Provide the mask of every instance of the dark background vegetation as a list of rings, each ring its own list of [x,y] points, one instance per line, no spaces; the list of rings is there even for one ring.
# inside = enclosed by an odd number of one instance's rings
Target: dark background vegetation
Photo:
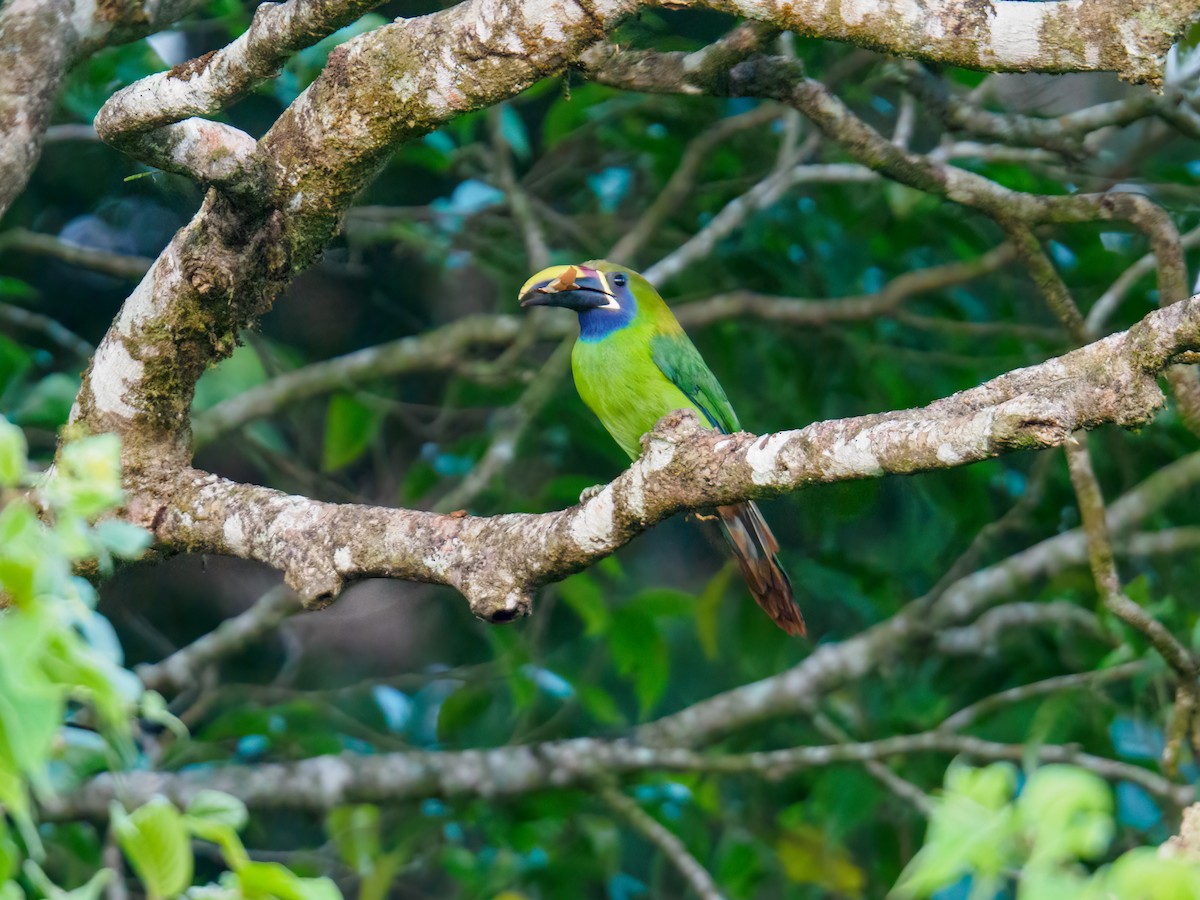
[[[159,745],[164,768],[300,758],[331,752],[481,747],[567,736],[606,735],[795,664],[819,644],[853,635],[931,589],[986,526],[1019,503],[1022,511],[983,545],[980,566],[1080,523],[1061,454],[1022,454],[941,473],[815,488],[766,506],[815,640],[790,640],[759,614],[705,525],[677,518],[590,570],[542,591],[533,617],[502,628],[478,623],[451,589],[380,580],[355,585],[328,611],[298,615],[173,699],[193,736]],[[557,263],[602,257],[656,197],[693,139],[754,102],[628,94],[575,78],[545,81],[498,112],[476,112],[397,152],[348,217],[342,234],[226,363],[204,376],[195,399],[198,412],[284,371],[481,313],[510,312],[531,265],[498,177],[499,154],[511,154]],[[750,431],[764,433],[827,418],[919,405],[1063,351],[1070,344],[1016,263],[950,289],[916,296],[894,316],[799,327],[739,317],[694,330],[693,337]],[[514,356],[482,346],[433,370],[341,389],[287,406],[201,450],[196,464],[219,473],[329,500],[431,508],[469,473],[556,345],[535,340]],[[633,795],[681,836],[733,897],[881,896],[922,841],[924,818],[855,764],[800,773],[779,784],[695,775],[647,777]],[[887,183],[797,186],[660,287],[675,305],[736,289],[818,299],[871,293],[910,270],[976,258],[1004,240],[996,224],[970,211]],[[514,801],[429,802],[382,810],[384,842],[404,849],[394,897],[677,897],[679,878],[638,836],[623,834],[589,792],[549,792]],[[1143,655],[1134,638],[1066,626],[1003,631],[985,656],[910,655],[824,700],[823,710],[858,740],[931,729],[953,710],[1006,687]],[[153,257],[199,205],[203,193],[185,178],[149,171],[96,140],[54,139],[0,231],[25,228],[117,254]],[[277,573],[240,560],[186,557],[128,569],[103,586],[101,611],[115,625],[130,664],[155,661],[252,603],[278,583]],[[626,463],[565,376],[521,435],[513,461],[466,505],[472,512],[543,511],[574,503],[581,488],[611,479]],[[1053,194],[1123,185],[1150,193],[1185,231],[1198,223],[1196,144],[1148,120],[1115,134],[1085,159],[1042,163],[965,160],[960,163],[1012,188]],[[972,732],[997,741],[1075,743],[1092,752],[1137,761],[1157,756],[1169,693],[1156,670],[1098,691],[1041,697],[982,720]],[[95,345],[134,282],[12,247],[0,251],[2,301],[52,317]],[[144,42],[101,52],[73,72],[59,104],[58,123],[87,122],[117,86],[225,43],[248,23],[248,8],[224,1],[170,36]],[[0,342],[0,405],[48,462],[85,363],[34,332],[8,327]],[[664,256],[773,168],[786,128],[776,123],[734,134],[707,157],[688,198],[627,264],[643,267]],[[1048,247],[1084,311],[1147,247],[1139,234],[1102,223],[1055,228]],[[834,89],[859,114],[888,134],[902,99],[891,61],[850,48],[798,39],[795,49],[813,77],[848,71]],[[1092,438],[1101,482],[1112,498],[1196,447],[1170,409],[1138,435],[1107,429]],[[1185,640],[1195,629],[1200,560],[1187,554],[1122,560],[1128,592]],[[250,848],[354,884],[317,817],[261,814],[243,835]],[[1130,90],[1109,76],[1007,77],[989,82],[1010,108],[1041,115],[1071,109]],[[228,112],[228,121],[258,136],[320,69],[328,41]],[[723,16],[646,11],[617,40],[667,49],[700,47],[729,27]],[[1127,784],[1118,789],[1119,849],[1164,839],[1172,825],[1149,795]],[[730,751],[827,742],[806,717],[738,732]],[[1011,599],[1097,605],[1090,573],[1078,566]],[[1110,326],[1125,327],[1154,306],[1153,274],[1129,292]],[[928,789],[940,783],[945,757],[912,756],[894,767]],[[1194,522],[1197,492],[1188,489],[1146,525],[1154,529]],[[56,852],[85,868],[98,852],[95,834],[81,824]],[[918,108],[913,147],[928,150],[943,138],[943,126]],[[951,70],[949,84],[975,87],[985,75]],[[430,5],[395,3],[382,15],[414,15]],[[822,161],[845,159],[837,147],[821,146]]]

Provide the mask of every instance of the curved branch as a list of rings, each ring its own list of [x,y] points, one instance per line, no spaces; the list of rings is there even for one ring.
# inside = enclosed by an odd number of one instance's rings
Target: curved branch
[[[0,217],[24,188],[39,156],[50,116],[64,74],[76,62],[107,44],[131,41],[157,31],[203,4],[198,0],[115,0],[101,4],[84,0],[9,0],[0,6]]]
[[[224,621],[215,629],[176,651],[157,663],[140,665],[136,669],[136,674],[148,689],[164,692],[178,691],[194,684],[198,674],[205,668],[222,658],[234,654],[277,627],[286,618],[301,608],[297,597],[285,587],[281,586],[270,590],[240,614]]]
[[[99,138],[155,167],[190,176],[203,183],[226,186],[251,197],[260,187],[264,173],[259,170],[254,138],[236,129],[198,117],[215,114],[250,91],[258,82],[277,74],[290,55],[315,43],[378,5],[381,0],[342,0],[314,3],[291,0],[284,3],[267,2],[257,7],[250,27],[228,46],[139,81],[109,98],[93,123]]]

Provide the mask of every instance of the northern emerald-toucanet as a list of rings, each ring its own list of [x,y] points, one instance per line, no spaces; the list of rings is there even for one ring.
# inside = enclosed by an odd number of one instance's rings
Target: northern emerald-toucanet
[[[654,287],[638,273],[608,261],[598,260],[576,265],[555,265],[533,275],[520,290],[521,306],[557,306],[577,312],[581,334],[572,351],[573,375],[579,394],[631,459],[641,454],[641,437],[662,417],[678,409],[691,409],[706,424],[727,434],[740,430],[739,422],[721,386]],[[778,626],[792,635],[805,635],[805,623],[793,597],[791,585],[777,558],[778,543],[754,502],[717,507],[722,527],[754,599]]]

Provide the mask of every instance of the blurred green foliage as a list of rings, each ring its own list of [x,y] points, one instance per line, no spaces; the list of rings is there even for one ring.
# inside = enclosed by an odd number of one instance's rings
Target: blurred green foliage
[[[635,725],[800,663],[814,648],[778,633],[757,611],[702,522],[670,521],[591,569],[541,591],[534,617],[503,629],[482,626],[450,589],[378,583],[351,588],[329,613],[307,615],[228,659],[171,700],[169,713],[188,722],[187,736],[130,719],[163,714],[122,665],[153,661],[208,632],[267,590],[275,574],[223,559],[182,559],[125,569],[101,588],[100,618],[90,586],[71,575],[70,563],[137,556],[145,536],[95,518],[118,503],[114,445],[94,436],[67,445],[47,490],[53,523],[15,499],[0,514],[0,579],[15,605],[0,621],[0,793],[20,832],[0,840],[0,870],[12,877],[22,854],[41,861],[17,876],[27,895],[54,896],[53,884],[95,895],[106,834],[89,822],[34,824],[26,790],[68,789],[98,771],[132,765],[175,771],[301,759],[328,753],[433,752],[585,735],[620,737]],[[1163,841],[1175,824],[1157,800],[1126,781],[1112,795],[1080,773],[1033,768],[1017,798],[1015,770],[951,768],[932,822],[854,763],[796,772],[776,782],[700,773],[646,775],[628,788],[738,898],[881,897],[905,874],[902,891],[949,900],[992,888],[1034,898],[1040,884],[1105,886],[1193,876],[1129,848]],[[191,882],[202,896],[330,896],[336,886],[362,898],[681,897],[685,886],[660,853],[583,790],[550,790],[504,801],[450,798],[292,814],[154,806],[115,814],[115,835],[148,895],[168,896]],[[532,268],[497,174],[486,110],[396,150],[318,266],[301,276],[234,356],[200,381],[197,415],[282,373],[482,313],[516,313],[515,293]],[[1069,347],[1019,265],[910,300],[893,316],[804,327],[736,317],[695,329],[692,335],[749,429],[760,434],[817,420],[921,405]],[[838,642],[882,621],[933,587],[978,534],[1027,497],[1029,510],[985,541],[974,565],[983,566],[1079,524],[1064,465],[1024,454],[924,476],[818,487],[766,506],[817,644]],[[398,378],[329,386],[203,449],[197,464],[218,473],[328,500],[431,507],[467,479],[554,346],[534,340],[510,357],[488,346]],[[1000,742],[1071,742],[1093,753],[1156,768],[1172,685],[1143,640],[1101,613],[1102,634],[1065,625],[1001,631],[987,653],[957,658],[919,647],[822,698],[822,710],[856,740],[932,730],[951,712],[1016,684],[1146,658],[1143,674],[1100,688],[1031,697],[980,719],[968,733]],[[753,102],[628,94],[573,78],[545,80],[501,109],[500,131],[558,262],[603,256],[660,194],[693,140]],[[994,222],[896,185],[815,183],[792,188],[660,287],[678,305],[741,288],[825,300],[873,292],[904,272],[978,257],[1004,239]],[[21,226],[116,253],[154,256],[202,200],[195,184],[145,169],[97,142],[54,141],[0,231]],[[472,512],[545,511],[574,503],[582,488],[611,479],[626,462],[564,379],[515,444],[512,463],[468,503]],[[957,163],[1014,189],[1057,193],[1131,186],[1162,202],[1182,230],[1198,224],[1195,145],[1162,128],[1135,126],[1105,140],[1087,160],[1042,165],[971,157]],[[49,465],[84,363],[39,331],[8,326],[0,342],[0,411],[25,429],[34,465]],[[705,157],[689,195],[627,263],[644,268],[673,250],[774,168],[787,128],[781,121],[733,134]],[[0,252],[0,303],[50,316],[96,344],[133,284],[34,254]],[[1142,236],[1112,223],[1079,223],[1046,234],[1057,265],[1084,310],[1147,248]],[[1170,408],[1137,435],[1107,429],[1092,438],[1104,491],[1112,499],[1196,448]],[[861,117],[887,132],[902,102],[886,60],[803,39],[797,53],[815,78],[850,69],[834,89]],[[1200,557],[1184,554],[1121,559],[1128,592],[1177,635],[1200,635],[1195,599]],[[114,89],[173,63],[144,42],[100,53],[70,74],[57,119],[85,123]],[[646,10],[617,36],[624,45],[696,49],[728,27],[723,17]],[[320,70],[325,41],[224,115],[257,136]],[[1101,78],[1016,81],[1014,107],[1045,114],[1119,96],[1126,88]],[[830,742],[808,715],[768,720],[720,741],[714,754]],[[246,28],[247,9],[224,1],[170,35],[187,58],[222,45]],[[1009,600],[1097,607],[1091,577],[1078,565],[1019,590]],[[0,430],[0,481],[10,490],[25,478],[25,439],[9,424]],[[887,765],[924,788],[943,783],[945,756],[912,754]],[[1187,487],[1144,523],[1149,531],[1194,523],[1197,491]],[[1155,306],[1152,274],[1135,282],[1111,323],[1124,328]],[[940,122],[918,115],[913,146],[929,151],[945,137]],[[813,160],[845,163],[846,152],[825,142]],[[384,18],[427,11],[415,3],[385,5]],[[980,75],[950,71],[947,79],[974,87]]]
[[[997,764],[978,770],[956,763],[947,772],[945,790],[932,814],[926,843],[906,869],[896,889],[895,897],[929,898],[954,885],[963,885],[969,898],[992,898],[1004,891],[1004,885],[1014,882],[1016,900],[1049,900],[1059,898],[1138,900],[1186,900],[1200,895],[1200,862],[1163,856],[1148,847],[1125,852],[1111,864],[1090,873],[1085,865],[1105,856],[1116,830],[1112,790],[1098,775],[1084,769],[1062,765],[1046,766],[1031,772],[1014,799],[1019,774],[1011,764]]]
[[[26,442],[22,430],[0,416],[0,490],[36,486],[36,495],[8,495],[0,513],[0,594],[7,607],[0,611],[0,805],[8,820],[0,818],[0,895],[9,900],[39,895],[54,900],[95,900],[115,875],[110,868],[92,866],[79,887],[61,888],[42,867],[73,843],[90,851],[81,862],[86,869],[97,850],[94,833],[80,844],[54,826],[37,827],[35,802],[75,787],[98,768],[120,770],[145,764],[139,733],[145,728],[168,726],[185,736],[187,731],[123,664],[122,649],[109,621],[95,611],[96,595],[89,581],[72,574],[72,567],[88,563],[110,571],[115,559],[137,559],[149,545],[150,535],[143,529],[113,518],[96,521],[122,504],[118,438],[112,435],[85,436],[65,443],[52,475],[40,480],[27,473]],[[113,835],[152,900],[184,894],[224,900],[277,897],[283,900],[340,900],[341,894],[328,878],[304,879],[279,864],[250,861],[237,835],[249,816],[240,800],[214,791],[200,791],[183,814],[161,798],[127,813],[115,801],[111,813]],[[217,843],[229,868],[219,884],[193,891],[193,837]]]

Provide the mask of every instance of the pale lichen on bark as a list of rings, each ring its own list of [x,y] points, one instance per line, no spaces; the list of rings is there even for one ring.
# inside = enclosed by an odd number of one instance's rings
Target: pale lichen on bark
[[[258,142],[230,128],[188,117],[218,109],[276,68],[288,52],[318,38],[370,6],[356,0],[308,8],[294,2],[260,9],[250,30],[231,46],[116,94],[96,121],[100,133],[129,151],[216,185],[191,223],[178,233],[122,310],[87,373],[73,419],[87,428],[123,435],[131,519],[152,528],[161,548],[242,555],[277,567],[307,603],[326,603],[351,579],[383,575],[450,585],[465,593],[477,615],[500,622],[528,612],[533,590],[608,555],[646,527],[679,510],[777,494],[818,482],[959,466],[1016,449],[1056,445],[1077,428],[1145,422],[1162,401],[1154,378],[1175,352],[1196,348],[1196,300],[1149,317],[1134,330],[916,410],[821,423],[764,438],[713,435],[676,416],[650,436],[642,460],[581,506],[542,516],[452,517],[420,512],[330,504],[227,481],[190,469],[188,418],[194,384],[206,367],[231,353],[238,332],[267,310],[292,275],[316,259],[351,201],[394,147],[472,109],[490,105],[569,65],[638,6],[631,0],[515,2],[511,0],[475,0],[425,16],[394,22],[346,42],[331,53],[324,71]],[[1003,0],[991,5],[943,0],[919,17],[910,0],[864,4],[705,3],[777,26],[944,61],[998,68],[1116,68],[1138,77],[1139,23],[1121,56],[1109,32],[1092,34],[1088,21],[1103,4],[1076,0],[1030,6]],[[1008,191],[962,170],[933,163],[881,139],[830,95],[785,67],[769,83],[870,166],[937,194],[993,212],[1002,207],[1035,221],[1103,218],[1101,201],[1086,197],[1045,198]],[[757,48],[756,26],[738,30],[717,49],[687,59],[666,53],[643,69],[665,83],[705,77],[706,67],[724,64],[723,89],[767,71],[748,57]],[[1172,4],[1160,14],[1179,29],[1191,19],[1191,9]],[[658,66],[666,58],[682,65],[677,77]],[[1031,16],[1044,26],[1030,39]]]

